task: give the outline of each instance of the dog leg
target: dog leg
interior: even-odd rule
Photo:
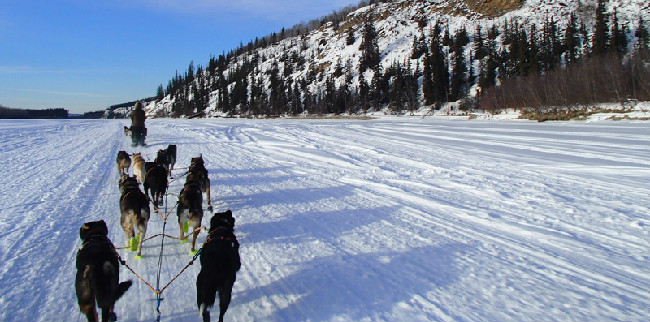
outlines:
[[[147,222],[143,219],[139,219],[138,226],[139,237],[138,240],[139,240],[137,250],[137,257],[141,257],[141,255],[142,243],[143,243],[147,228]]]
[[[199,233],[199,231],[197,231],[198,227],[199,226],[194,226],[194,230],[193,234],[191,250],[192,253],[195,253],[196,250],[195,249],[196,240]]]
[[[230,285],[225,285],[219,289],[219,298],[220,304],[219,302],[220,309],[219,322],[223,322],[223,318],[227,310],[231,300],[232,290],[232,284],[228,284]]]
[[[184,239],[185,239],[183,225],[185,224],[181,221],[179,221],[180,231],[179,239],[181,243],[182,243]]]
[[[207,203],[210,208],[213,208],[211,207],[210,188],[210,182],[209,178],[206,178],[206,191]]]
[[[113,308],[111,307],[109,308],[102,308],[102,322],[113,322],[117,320],[116,315],[113,311]]]
[[[98,314],[96,309],[94,303],[90,304],[88,304],[80,305],[80,308],[81,312],[85,314],[87,318],[88,322],[98,322]]]
[[[131,247],[131,239],[134,238],[135,233],[134,233],[132,221],[129,219],[122,222],[122,226],[123,228],[126,240],[126,247],[127,249]]]

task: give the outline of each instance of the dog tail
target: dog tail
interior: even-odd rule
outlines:
[[[199,310],[199,318],[202,318],[203,317],[203,313],[205,309],[206,305],[205,307],[205,303],[201,303]]]
[[[129,281],[119,283],[118,287],[113,296],[114,297],[114,301],[116,301],[122,297],[125,293],[132,285],[132,281],[131,280],[127,280]]]

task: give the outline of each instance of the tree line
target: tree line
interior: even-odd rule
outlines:
[[[30,109],[22,109],[5,107],[0,104],[0,119],[64,119],[68,118],[68,110],[61,108],[53,108],[40,110]]]
[[[386,68],[381,62],[377,34],[371,14],[355,29],[347,26],[346,45],[353,45],[360,36],[359,63],[355,65],[349,60],[332,62],[332,66],[311,67],[305,76],[292,77],[294,71],[304,70],[309,61],[300,52],[306,51],[307,43],[299,37],[294,38],[299,50],[282,50],[279,56],[265,57],[259,49],[278,43],[280,38],[295,36],[298,30],[304,35],[306,31],[297,27],[276,37],[270,36],[216,57],[211,57],[206,68],[190,63],[186,72],[174,75],[165,88],[159,85],[156,98],[161,100],[168,95],[172,100],[172,117],[202,113],[211,103],[228,115],[265,115],[270,116],[307,114],[356,114],[387,107],[396,113],[415,110],[424,105],[436,108],[447,102],[460,102],[461,108],[493,110],[505,108],[541,108],[547,106],[566,106],[632,99],[650,100],[650,38],[643,19],[638,20],[638,27],[633,33],[627,24],[618,22],[617,11],[607,15],[604,1],[599,0],[593,28],[589,28],[573,14],[562,32],[552,16],[541,26],[520,24],[516,21],[506,21],[501,24],[492,24],[487,30],[479,24],[471,37],[463,27],[452,34],[445,22],[435,22],[425,33],[424,26],[413,40],[411,56],[401,61],[392,61]],[[262,70],[261,65],[270,62],[271,68]],[[341,23],[345,15],[336,15]],[[332,73],[322,72],[329,67]]]

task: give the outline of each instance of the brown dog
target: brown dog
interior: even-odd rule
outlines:
[[[124,176],[120,180],[119,186],[122,194],[120,200],[121,224],[125,234],[127,246],[133,248],[137,242],[137,256],[141,256],[142,243],[146,233],[148,221],[150,217],[150,209],[148,200],[146,196],[140,189],[137,181],[135,177]],[[136,238],[135,230],[137,226],[138,234]]]
[[[131,165],[131,159],[126,151],[119,151],[117,155],[116,161],[118,169],[118,173],[121,178],[124,174],[128,176],[129,172],[129,168]]]
[[[141,153],[134,153],[132,157],[133,172],[136,177],[138,183],[142,184],[144,183],[145,167],[145,160],[142,156]]]
[[[187,222],[189,226],[191,226],[193,231],[192,236],[191,252],[195,251],[196,240],[199,233],[197,229],[201,226],[203,214],[202,203],[202,193],[200,183],[196,181],[192,181],[188,180],[185,184],[179,195],[177,207],[177,213],[180,230],[180,239],[183,241],[186,237],[184,234],[184,226]]]

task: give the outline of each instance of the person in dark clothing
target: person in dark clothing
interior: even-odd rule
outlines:
[[[145,122],[146,116],[141,102],[137,102],[131,114],[132,125],[131,126],[132,146],[142,145],[142,146],[146,145],[144,141],[146,136],[147,130],[145,126]]]

